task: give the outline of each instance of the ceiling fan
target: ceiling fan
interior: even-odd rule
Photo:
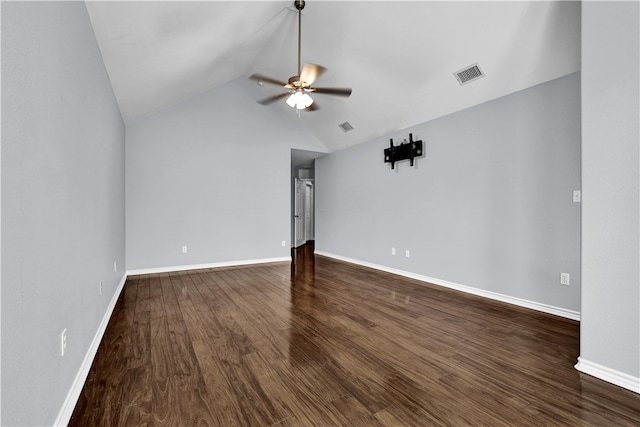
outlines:
[[[257,102],[263,105],[268,105],[273,103],[288,96],[287,104],[299,111],[303,109],[310,111],[316,110],[319,108],[308,93],[315,93],[347,97],[351,96],[352,88],[328,88],[312,87],[312,85],[326,70],[326,68],[315,64],[306,64],[301,69],[301,12],[305,5],[305,0],[295,0],[294,5],[298,11],[298,62],[297,75],[290,77],[286,83],[282,81],[258,74],[253,74],[249,78],[256,81],[260,84],[267,83],[278,85],[287,90],[285,93],[278,94],[259,101]]]

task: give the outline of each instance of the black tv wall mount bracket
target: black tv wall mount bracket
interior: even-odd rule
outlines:
[[[391,168],[394,169],[396,160],[398,161],[410,159],[410,166],[414,166],[414,158],[422,156],[423,152],[423,147],[422,140],[413,141],[412,133],[410,133],[408,143],[405,139],[399,146],[394,146],[393,139],[390,139],[390,147],[384,150],[384,163],[391,163]]]

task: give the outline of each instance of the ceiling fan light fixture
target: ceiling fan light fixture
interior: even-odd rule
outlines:
[[[297,91],[291,95],[286,101],[289,106],[293,108],[295,107],[299,110],[304,109],[308,107],[313,103],[313,99],[309,95],[301,91]]]
[[[267,105],[284,98],[288,96],[286,102],[290,107],[295,108],[299,111],[308,108],[308,112],[318,110],[317,102],[312,108],[309,108],[314,102],[307,92],[346,97],[351,96],[351,88],[324,88],[312,87],[317,78],[325,72],[326,68],[316,64],[310,64],[308,63],[301,67],[301,29],[302,11],[305,5],[305,0],[295,0],[294,4],[298,12],[298,48],[297,57],[298,61],[297,74],[289,78],[287,83],[275,79],[258,74],[252,74],[249,78],[256,81],[260,85],[267,83],[278,85],[284,88],[286,92],[263,99],[257,102],[263,105]]]

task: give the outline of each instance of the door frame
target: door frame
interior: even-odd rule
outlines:
[[[298,179],[297,176],[294,180],[294,203],[293,216],[292,220],[294,224],[293,248],[297,248],[306,242],[305,233],[305,219],[306,215],[305,202],[305,192],[306,184],[304,180]]]

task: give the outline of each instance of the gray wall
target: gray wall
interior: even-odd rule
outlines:
[[[319,251],[573,311],[580,311],[580,204],[572,202],[572,190],[580,189],[580,75],[572,74],[550,82],[317,159],[316,164],[316,247]],[[396,145],[411,132],[424,142],[426,156],[410,167],[408,161],[397,163],[395,171],[383,162],[383,152],[392,137]],[[559,272],[571,273],[571,287],[559,285]],[[404,257],[405,249],[410,249],[410,258]],[[397,255],[391,255],[391,247],[396,247]]]
[[[55,420],[124,272],[125,253],[124,202],[124,127],[83,2],[2,2],[2,168],[1,173],[2,223],[2,331],[2,425],[52,425]],[[68,331],[67,356],[60,356],[60,334],[65,327]],[[99,295],[99,281],[103,281],[103,295]],[[119,270],[114,273],[114,260]]]
[[[280,105],[262,106],[254,101],[264,94],[251,91],[256,85],[243,77],[127,127],[126,172],[127,265],[129,270],[162,269],[184,266],[290,257],[290,200],[291,148],[319,151],[327,151],[317,140],[302,129],[297,119],[281,111]],[[187,246],[189,252],[182,254],[181,246]]]
[[[635,377],[636,391],[640,392],[640,242],[640,133],[639,129],[640,105],[640,56],[640,5],[636,2],[583,2],[582,15],[582,91],[583,107],[582,111],[583,215],[582,233],[583,281],[580,363],[589,362]]]

